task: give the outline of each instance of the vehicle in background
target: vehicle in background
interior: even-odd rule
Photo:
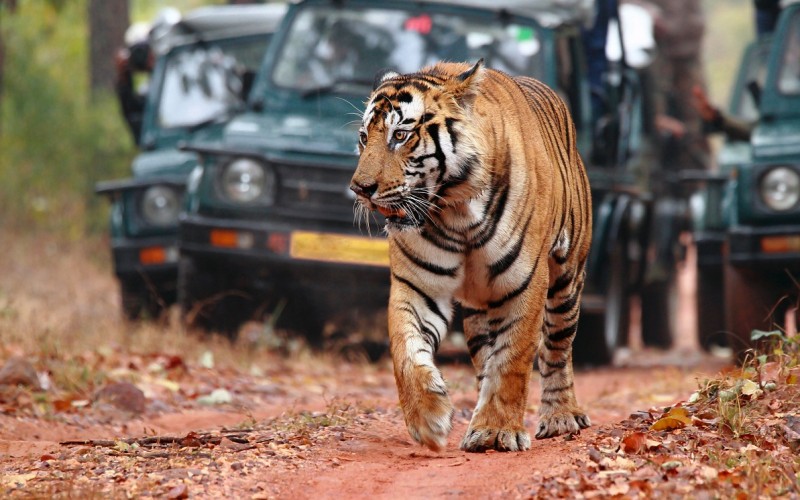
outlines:
[[[721,155],[719,176],[703,181],[692,203],[695,240],[699,241],[698,316],[707,316],[721,310],[722,314],[706,325],[700,324],[702,338],[708,336],[708,344],[718,338],[726,339],[740,357],[755,343],[751,336],[754,330],[766,331],[785,328],[786,313],[797,308],[800,276],[800,130],[800,2],[785,6],[771,41],[750,49],[756,59],[751,63],[746,56],[737,87],[738,95],[757,104],[758,112],[753,121],[749,140],[729,143]],[[763,79],[759,77],[759,61],[766,64]]]
[[[590,23],[595,8],[591,0],[523,2],[499,1],[488,7],[468,0],[406,2],[351,0],[309,0],[292,5],[268,52],[249,99],[251,109],[227,124],[221,142],[192,141],[184,150],[199,153],[203,161],[190,176],[180,228],[179,300],[188,320],[197,325],[234,334],[241,321],[270,312],[285,325],[317,340],[326,319],[351,307],[386,307],[389,292],[388,245],[381,233],[384,221],[377,217],[369,227],[355,227],[350,179],[357,163],[356,143],[363,105],[378,70],[389,67],[403,74],[441,60],[474,62],[483,57],[487,66],[512,74],[534,76],[556,89],[569,104],[577,127],[579,146],[588,168],[594,203],[595,229],[576,351],[587,362],[608,363],[616,347],[627,342],[630,300],[651,285],[671,282],[674,266],[665,265],[661,273],[650,272],[656,258],[672,252],[674,236],[655,237],[680,224],[670,190],[660,188],[665,167],[653,159],[655,135],[638,72],[626,65],[622,54],[607,79],[606,116],[593,117],[580,29]],[[663,316],[653,324],[669,325],[668,293],[654,294],[642,302]],[[666,248],[652,248],[666,240]]]
[[[723,264],[723,255],[726,238],[726,224],[723,207],[728,179],[736,167],[751,160],[751,147],[749,139],[740,133],[725,133],[726,125],[721,123],[715,126],[724,134],[724,141],[716,157],[717,168],[716,172],[684,172],[683,181],[701,187],[692,194],[690,203],[692,239],[697,253],[696,291],[697,329],[699,342],[702,348],[709,350],[713,346],[730,346],[729,337],[725,330]],[[759,89],[764,87],[769,53],[772,41],[772,36],[765,36],[747,45],[743,54],[732,90],[727,111],[719,117],[719,122],[735,120],[739,124],[755,124],[759,119],[758,102]]]
[[[205,7],[197,9],[182,17],[175,11],[166,11],[151,28],[147,40],[132,47],[130,57],[139,59],[138,68],[152,70],[144,96],[133,96],[130,88],[120,90],[121,105],[141,151],[132,162],[132,178],[97,183],[96,192],[109,197],[112,202],[110,222],[111,247],[115,273],[119,282],[123,312],[126,318],[158,317],[165,308],[176,301],[178,217],[182,206],[186,178],[197,163],[197,154],[178,150],[178,145],[189,140],[213,141],[220,138],[223,125],[243,107],[256,70],[260,66],[270,39],[286,10],[284,4]],[[134,99],[143,99],[138,111]]]

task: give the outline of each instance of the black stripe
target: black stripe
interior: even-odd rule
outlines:
[[[485,346],[493,344],[493,340],[486,334],[478,334],[468,339],[467,344],[470,356],[474,358],[480,350],[484,348]]]
[[[542,358],[539,359],[543,359],[544,362],[547,366],[548,367],[556,369],[562,369],[566,367],[567,365],[567,361],[565,360],[557,362],[553,362],[545,360]]]
[[[413,315],[416,321],[420,335],[422,335],[427,339],[428,343],[433,349],[434,352],[438,351],[440,343],[440,337],[438,333],[429,322],[423,320],[411,303],[405,301],[406,307],[399,307],[399,310],[407,312]]]
[[[557,306],[553,308],[546,308],[547,312],[553,314],[564,314],[573,310],[576,305],[578,298],[577,294],[573,294],[573,295],[569,297],[563,302]]]
[[[563,329],[553,333],[548,334],[547,339],[552,342],[560,342],[565,340],[575,335],[577,330],[577,322]]]
[[[478,309],[474,309],[462,306],[462,316],[464,319],[477,315],[481,315],[486,314],[486,310]]]
[[[547,298],[553,298],[555,294],[565,289],[573,280],[574,276],[571,272],[567,271],[556,279],[555,283],[551,286],[548,290]]]
[[[557,346],[553,344],[553,343],[546,339],[543,342],[547,350],[552,351],[565,351],[569,348],[568,347],[562,346]]]
[[[422,290],[410,281],[392,272],[393,277],[399,282],[404,284],[420,296],[424,301],[429,310],[438,316],[445,324],[449,324],[448,320],[441,311],[433,299],[422,291]]]
[[[487,219],[487,225],[482,232],[477,235],[477,241],[473,240],[470,244],[471,249],[478,249],[484,246],[495,234],[499,223],[504,213],[508,197],[509,190],[507,184],[502,190],[493,211],[489,211],[492,215],[491,219]]]
[[[454,277],[456,274],[460,266],[456,266],[455,268],[445,268],[423,260],[411,252],[403,245],[398,242],[400,241],[394,241],[405,257],[409,259],[415,265],[433,274],[441,276]]]
[[[432,88],[429,86],[424,84],[420,81],[415,80],[415,81],[408,82],[408,86],[409,85],[419,91],[425,93],[427,93]]]
[[[442,183],[440,188],[437,192],[437,196],[445,199],[448,190],[458,186],[469,180],[470,177],[478,160],[476,156],[470,156],[460,165],[460,169],[458,173],[450,177],[444,182]]]
[[[425,240],[442,250],[451,253],[461,253],[463,250],[463,243],[457,241],[438,231],[438,228],[434,228],[430,225],[425,225],[420,233]],[[430,231],[433,229],[435,230],[435,234]]]
[[[502,258],[489,265],[489,274],[490,280],[494,280],[498,276],[507,270],[517,259],[521,251],[527,232],[528,225],[532,217],[529,216],[519,239],[509,252],[505,254]]]
[[[573,388],[573,384],[571,382],[569,385],[563,386],[544,389],[542,390],[542,394],[552,393],[563,392],[567,391]]]
[[[447,131],[451,137],[452,151],[454,153],[456,152],[456,148],[458,140],[458,135],[455,130],[454,125],[459,121],[453,118],[449,117],[445,119],[445,124]]]
[[[432,123],[426,126],[426,131],[433,142],[435,147],[435,152],[431,155],[436,158],[436,159],[439,164],[439,176],[437,180],[437,184],[441,182],[445,173],[446,168],[446,156],[442,150],[439,135],[439,123]]]
[[[499,308],[507,302],[518,296],[524,292],[529,286],[533,276],[535,268],[529,274],[521,285],[517,288],[508,293],[503,297],[496,301],[489,301],[489,308]]]
[[[488,334],[494,339],[505,333],[516,325],[520,320],[520,318],[515,318],[502,327],[495,330],[491,330]]]

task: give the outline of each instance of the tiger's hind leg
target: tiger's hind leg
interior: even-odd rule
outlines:
[[[530,436],[524,425],[524,417],[527,405],[531,372],[536,346],[537,335],[530,333],[539,331],[543,316],[545,283],[540,283],[541,297],[534,297],[533,287],[504,303],[465,318],[464,324],[468,347],[477,373],[479,399],[467,431],[460,445],[461,449],[470,452],[479,452],[489,449],[501,451],[524,451],[531,447]],[[540,303],[535,310],[527,311],[523,304]]]
[[[538,366],[541,382],[541,395],[540,418],[535,437],[541,439],[578,431],[591,425],[589,418],[578,404],[575,396],[572,365],[572,344],[576,334],[580,307],[580,298],[584,281],[583,266],[579,266],[580,271],[565,270],[554,262],[551,256],[551,281],[548,291],[545,320],[539,342],[538,357]]]

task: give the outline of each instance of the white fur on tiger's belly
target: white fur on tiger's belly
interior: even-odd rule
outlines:
[[[566,229],[562,229],[562,230],[558,237],[554,246],[553,246],[551,254],[556,255],[563,256],[567,254],[569,250],[571,241]]]

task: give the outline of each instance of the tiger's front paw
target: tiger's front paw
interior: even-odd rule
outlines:
[[[452,428],[452,422],[454,410],[446,393],[426,391],[421,394],[410,408],[404,408],[405,418],[409,433],[414,440],[434,451],[441,451],[446,445],[448,435]]]
[[[523,428],[500,429],[485,427],[470,427],[461,442],[460,448],[465,451],[470,452],[481,452],[491,449],[499,451],[521,451],[528,450],[531,445],[530,437],[527,431]]]
[[[535,437],[538,439],[543,439],[563,434],[580,432],[579,430],[589,427],[591,424],[589,417],[580,409],[574,410],[563,410],[542,414],[540,418]]]

